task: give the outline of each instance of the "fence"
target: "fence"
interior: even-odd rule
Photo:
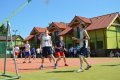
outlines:
[[[6,45],[6,42],[0,42],[0,57],[4,57]],[[11,57],[12,55],[12,51],[10,47],[7,51],[7,57]]]

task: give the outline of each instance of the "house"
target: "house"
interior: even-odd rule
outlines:
[[[6,44],[6,36],[1,35],[0,38],[0,57],[4,57],[3,56],[5,52]],[[22,47],[23,43],[23,38],[19,35],[15,35],[17,36],[13,35],[12,37],[13,45],[11,46],[19,45],[17,46]],[[10,48],[9,50],[10,46],[10,42],[11,40],[9,36],[8,38],[8,47],[9,47],[7,52],[8,56],[12,56],[10,55],[12,54]]]
[[[61,22],[52,22],[47,29],[49,30],[47,31],[49,31],[52,38],[53,43],[53,45],[55,41],[58,40],[59,36],[59,32],[60,33],[68,27],[68,24]]]
[[[34,27],[30,33],[30,34],[26,39],[25,37],[24,42],[27,41],[31,44],[30,45],[36,48],[40,46],[40,43],[39,36],[43,34],[47,28],[35,27]]]
[[[87,31],[90,36],[89,45],[91,51],[95,52],[97,56],[107,56],[106,52],[107,54],[111,49],[113,50],[120,49],[120,15],[118,12],[114,13],[104,15],[91,18],[87,18],[79,16],[75,16],[68,26],[70,27],[67,28],[58,35],[63,36],[64,36],[65,41],[66,39],[67,45],[68,47],[70,44],[74,45],[79,42],[75,41],[74,41],[70,38],[74,36],[74,37],[78,37],[79,39],[79,28],[77,27],[81,26],[85,26]]]

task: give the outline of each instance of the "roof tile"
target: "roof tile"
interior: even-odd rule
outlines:
[[[36,30],[41,33],[45,32],[45,31],[47,28],[35,27]]]
[[[27,41],[34,37],[34,35],[29,35],[28,37],[23,40],[26,41]]]
[[[107,28],[114,19],[115,18],[120,14],[117,12],[115,13],[113,13],[109,14],[96,17],[92,18],[87,19],[89,18],[84,18],[80,16],[77,16],[78,19],[79,17],[79,19],[84,21],[85,22],[90,23],[91,20],[91,24],[85,29],[88,30],[92,30],[104,28]],[[68,28],[67,28],[58,35],[63,35],[69,32],[71,29],[69,26]],[[72,23],[73,23],[73,22],[72,21]]]
[[[107,28],[114,19],[118,14],[119,13],[111,13],[113,14],[109,14],[105,15],[92,18],[90,18],[90,19],[92,23],[88,26],[86,30],[91,30],[103,28]]]
[[[67,24],[63,23],[53,22],[53,25],[59,27],[61,29],[65,29],[67,26]]]
[[[66,28],[66,29],[59,34],[61,36],[67,33],[71,30],[73,29],[69,27]]]

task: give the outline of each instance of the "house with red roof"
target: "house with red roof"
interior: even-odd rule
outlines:
[[[47,28],[35,27],[34,27],[30,33],[30,34],[26,39],[25,37],[24,42],[28,41],[30,45],[36,48],[39,47],[40,43],[40,41],[39,37],[44,33]]]
[[[68,48],[70,44],[75,45],[79,42],[76,41],[74,41],[73,42],[72,37],[76,37],[79,38],[79,26],[85,26],[87,31],[90,36],[89,45],[91,51],[97,54],[95,55],[98,56],[105,56],[109,55],[105,53],[107,53],[111,50],[119,50],[120,48],[120,15],[118,12],[114,13],[104,15],[91,18],[87,18],[79,16],[75,16],[68,26],[70,27],[68,27],[59,34],[60,36],[64,36],[64,40],[65,39],[67,43],[66,44]]]
[[[61,22],[52,22],[47,29],[48,29],[52,38],[53,43],[53,45],[55,41],[58,40],[59,36],[60,33],[68,27],[68,24]]]

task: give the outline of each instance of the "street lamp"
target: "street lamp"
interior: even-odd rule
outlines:
[[[18,30],[13,30],[13,31],[15,34],[15,47],[16,45],[16,34]]]

